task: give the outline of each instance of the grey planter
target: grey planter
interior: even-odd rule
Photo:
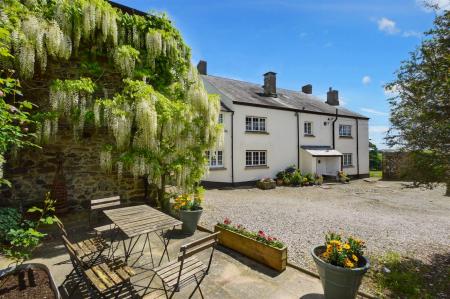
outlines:
[[[193,234],[196,230],[199,220],[203,211],[201,208],[200,210],[190,211],[180,210],[180,220],[183,222],[182,227],[183,232],[190,234]]]
[[[319,258],[320,254],[325,251],[325,246],[318,246],[311,249],[311,254],[316,264],[324,291],[325,298],[330,299],[352,299],[356,298],[357,292],[361,283],[362,278],[369,268],[370,266],[369,261],[366,257],[362,257],[359,263],[360,267],[352,269],[335,266],[325,262]]]

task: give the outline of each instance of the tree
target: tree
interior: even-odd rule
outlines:
[[[450,45],[450,11],[444,11],[441,15],[437,15],[434,22],[434,28],[425,33],[427,37],[407,61],[402,62],[400,69],[396,73],[396,79],[387,85],[386,89],[395,91],[396,95],[389,100],[391,107],[391,127],[386,137],[388,145],[398,147],[409,152],[426,154],[427,158],[432,157],[432,163],[435,167],[430,167],[430,171],[442,174],[439,181],[447,183],[446,195],[450,195],[450,74],[450,57],[449,53]],[[436,180],[436,176],[423,175],[417,178],[418,183],[429,184],[431,178]],[[424,159],[418,160],[412,159],[412,163],[422,163]],[[411,155],[416,158],[422,155]]]
[[[369,143],[369,166],[371,170],[380,170],[381,168],[381,154],[378,150],[377,146],[374,143],[370,142]]]
[[[192,191],[207,169],[205,151],[221,144],[222,127],[217,123],[221,104],[218,96],[208,95],[196,70],[191,64],[190,50],[185,44],[179,32],[164,14],[130,15],[114,8],[105,0],[87,0],[23,1],[5,0],[0,3],[1,20],[11,29],[11,41],[5,45],[14,56],[0,63],[16,68],[19,78],[29,80],[46,73],[48,64],[71,60],[94,68],[95,59],[107,63],[99,68],[101,73],[112,68],[114,75],[123,79],[123,83],[115,88],[115,94],[111,97],[105,94],[104,99],[98,96],[102,81],[90,74],[86,76],[59,78],[53,81],[49,89],[49,102],[40,107],[35,127],[36,141],[43,144],[51,141],[57,132],[60,120],[72,125],[75,139],[81,138],[87,120],[92,120],[97,127],[107,128],[114,142],[105,146],[99,156],[100,165],[107,173],[116,170],[119,181],[123,171],[130,171],[135,178],[143,177],[159,186],[159,204],[163,205],[165,198],[165,184],[171,182],[187,192]]]

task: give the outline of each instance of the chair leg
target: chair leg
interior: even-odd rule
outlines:
[[[192,298],[192,297],[198,288],[200,291],[201,297],[204,298],[202,292],[200,288],[200,285],[204,278],[205,278],[206,274],[204,274],[200,280],[199,279],[198,281],[196,276],[194,276],[197,283],[197,284],[193,291],[188,298]]]

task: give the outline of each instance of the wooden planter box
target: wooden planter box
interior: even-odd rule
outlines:
[[[280,272],[284,271],[286,269],[287,259],[287,246],[281,249],[275,248],[259,242],[255,240],[215,225],[214,230],[216,232],[220,231],[219,238],[219,244],[223,245],[267,266]]]

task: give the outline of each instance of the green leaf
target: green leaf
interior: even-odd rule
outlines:
[[[27,210],[29,211],[26,212],[31,213],[38,212],[42,213],[43,211],[43,209],[37,207],[33,207]]]

